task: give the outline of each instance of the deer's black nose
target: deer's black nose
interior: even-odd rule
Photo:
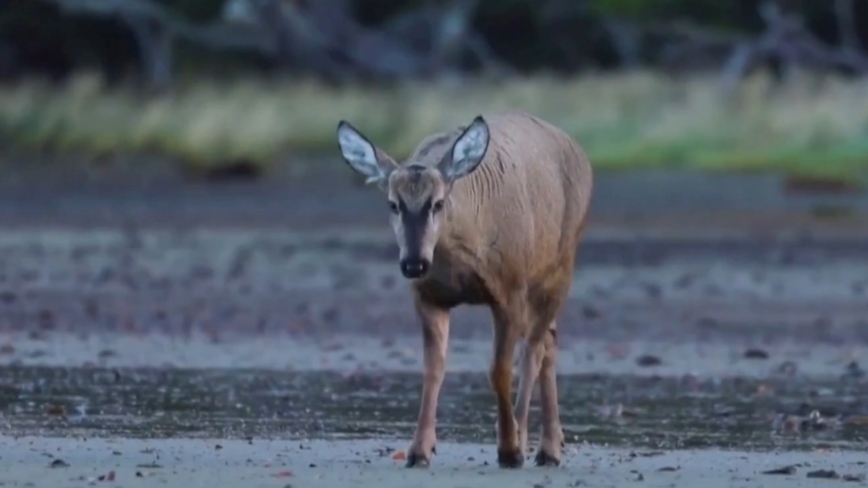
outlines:
[[[402,273],[405,278],[412,279],[419,278],[425,275],[429,269],[430,264],[427,260],[421,259],[405,259],[400,262],[400,268]]]

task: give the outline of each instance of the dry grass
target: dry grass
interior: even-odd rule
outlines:
[[[767,76],[759,75],[747,81],[735,94],[723,95],[713,79],[694,78],[676,81],[659,74],[637,73],[625,75],[590,76],[563,81],[543,77],[495,84],[481,83],[458,86],[409,85],[387,90],[354,88],[336,91],[312,83],[276,84],[248,80],[232,84],[196,83],[162,97],[143,99],[123,90],[106,91],[96,77],[83,74],[59,90],[35,82],[0,89],[0,128],[11,143],[40,149],[75,150],[97,153],[154,152],[171,155],[199,169],[242,159],[267,165],[277,155],[293,151],[333,151],[337,155],[334,132],[337,121],[345,117],[394,156],[406,155],[423,135],[467,121],[479,112],[519,107],[539,115],[566,130],[583,144],[598,168],[683,167],[723,170],[779,170],[806,175],[854,177],[868,170],[868,82],[804,77],[783,87],[772,88]]]

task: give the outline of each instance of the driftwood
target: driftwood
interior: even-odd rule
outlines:
[[[380,81],[392,80],[400,77],[411,78],[421,76],[426,66],[425,59],[422,54],[409,48],[404,44],[378,31],[368,29],[354,22],[347,12],[336,9],[328,0],[312,0],[310,4],[299,2],[282,2],[275,0],[231,0],[255,3],[252,8],[256,13],[256,19],[260,25],[277,33],[283,44],[290,43],[292,51],[285,53],[290,61],[299,69],[307,69],[319,74],[325,74],[332,82],[350,78],[372,79]]]
[[[731,57],[724,67],[723,74],[724,87],[732,88],[755,66],[775,59],[782,65],[784,76],[796,68],[803,68],[815,71],[844,71],[861,75],[868,73],[868,60],[855,45],[855,41],[850,39],[851,45],[840,48],[833,48],[823,43],[805,27],[803,19],[796,14],[783,12],[779,5],[773,2],[764,2],[759,9],[767,30],[756,40],[739,44],[733,51]],[[839,15],[847,13],[839,11]]]
[[[497,61],[482,38],[471,30],[470,19],[477,5],[477,0],[458,0],[445,7],[427,6],[397,17],[378,29],[364,27],[352,18],[348,4],[342,0],[283,1],[279,0],[229,0],[225,11],[236,13],[231,18],[260,26],[276,34],[282,45],[292,45],[283,54],[290,63],[300,68],[305,67],[334,81],[352,78],[376,81],[388,81],[411,78],[430,78],[441,74],[460,71],[458,62],[464,53],[473,53],[485,68],[506,71],[504,65]]]
[[[461,71],[461,60],[471,54],[483,68],[501,73],[510,72],[509,68],[497,60],[485,40],[471,29],[470,20],[479,0],[457,0],[445,7],[429,6],[398,16],[376,30],[363,26],[353,20],[347,0],[228,0],[224,5],[222,18],[209,24],[193,25],[151,0],[40,0],[58,5],[68,14],[98,16],[116,19],[125,24],[136,39],[145,82],[152,88],[163,88],[173,83],[172,56],[174,43],[181,39],[212,50],[252,50],[270,59],[285,72],[295,75],[312,74],[335,84],[352,79],[380,82],[412,78],[428,78]]]
[[[150,87],[157,89],[167,87],[173,81],[172,56],[174,42],[179,39],[183,39],[203,47],[218,51],[233,50],[254,50],[267,55],[274,55],[276,51],[275,41],[269,33],[246,26],[241,27],[223,22],[197,26],[185,21],[158,4],[145,0],[41,0],[58,5],[62,11],[72,15],[98,16],[117,19],[129,28],[136,40],[145,83]]]
[[[857,37],[853,17],[853,0],[835,0],[841,46],[835,47],[827,45],[810,32],[799,15],[784,11],[777,2],[769,1],[760,4],[760,14],[766,29],[758,36],[752,38],[744,34],[719,31],[682,22],[642,23],[605,19],[603,23],[621,57],[622,65],[635,66],[641,62],[637,59],[639,46],[649,38],[657,39],[663,45],[655,61],[668,70],[679,71],[692,71],[714,69],[722,71],[721,77],[724,89],[732,89],[757,66],[775,63],[780,67],[784,77],[795,69],[826,72],[843,72],[859,75],[868,74],[868,60]]]
[[[58,5],[66,14],[112,18],[126,26],[137,42],[144,82],[155,89],[169,86],[173,80],[173,47],[178,39],[215,51],[251,51],[270,61],[271,65],[292,76],[312,75],[336,84],[351,80],[378,82],[461,75],[472,65],[499,76],[515,73],[512,68],[499,60],[485,39],[470,26],[480,0],[427,1],[421,7],[400,14],[375,27],[364,26],[353,18],[350,0],[224,0],[222,18],[200,26],[184,20],[153,0],[32,0]],[[856,32],[852,0],[833,0],[840,38],[839,47],[828,46],[808,31],[801,16],[784,10],[776,1],[769,0],[760,6],[765,29],[759,36],[720,31],[682,22],[663,22],[598,16],[586,1],[546,0],[541,4],[536,29],[547,34],[549,45],[567,60],[566,71],[579,70],[588,58],[588,46],[576,41],[575,26],[589,26],[588,38],[611,43],[625,68],[659,65],[671,71],[719,71],[725,87],[732,88],[757,66],[770,63],[783,67],[784,74],[797,68],[819,71],[843,71],[855,74],[868,74],[868,61]]]
[[[685,22],[671,22],[659,24],[651,24],[646,27],[646,34],[663,40],[656,60],[664,69],[672,72],[717,70],[725,61],[734,46],[748,41],[748,37],[742,34],[716,29],[699,27]]]

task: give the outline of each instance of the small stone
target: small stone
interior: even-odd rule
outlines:
[[[745,351],[744,356],[745,359],[765,360],[769,358],[769,353],[764,350],[756,348],[750,348]]]
[[[809,478],[832,479],[839,479],[840,475],[836,471],[832,470],[824,470],[820,469],[822,470],[818,470],[812,471],[807,473],[806,477]]]
[[[104,349],[99,352],[98,355],[99,358],[104,359],[117,356],[117,354],[115,351],[108,349]]]
[[[865,372],[858,363],[857,361],[853,360],[847,364],[844,375],[844,377],[851,378],[860,378],[865,376]]]
[[[639,357],[636,361],[637,364],[642,367],[649,367],[658,366],[662,364],[662,360],[656,356],[646,354]]]
[[[795,466],[790,465],[766,471],[761,474],[772,475],[791,475],[796,473],[796,469]]]
[[[599,318],[601,315],[599,311],[595,308],[587,305],[582,308],[583,316],[587,319],[591,320]]]

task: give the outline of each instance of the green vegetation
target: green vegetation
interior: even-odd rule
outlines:
[[[577,138],[599,169],[686,168],[717,170],[775,170],[804,176],[855,179],[868,174],[868,82],[806,76],[783,86],[773,86],[767,76],[755,75],[729,95],[721,91],[716,79],[695,77],[677,80],[659,74],[637,73],[617,75],[596,75],[567,80],[539,77],[495,83],[481,81],[463,85],[406,85],[389,89],[355,88],[335,90],[313,83],[282,84],[248,80],[229,83],[198,82],[157,97],[146,97],[127,90],[106,90],[98,78],[83,74],[60,88],[32,82],[0,89],[0,135],[9,144],[38,150],[81,151],[97,156],[109,153],[155,153],[174,157],[196,171],[244,161],[267,167],[277,156],[297,151],[334,153],[337,161],[335,129],[338,119],[348,119],[396,158],[407,154],[424,135],[466,122],[478,113],[520,108],[549,120]]]

